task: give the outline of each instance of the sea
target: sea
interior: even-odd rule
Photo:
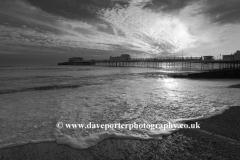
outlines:
[[[63,126],[66,124],[132,124],[154,124],[179,123],[187,120],[205,118],[221,113],[230,106],[239,106],[240,102],[239,97],[240,93],[240,89],[228,87],[232,85],[239,84],[240,81],[236,79],[201,79],[173,78],[168,74],[177,73],[187,73],[182,70],[152,68],[122,67],[84,66],[59,66],[42,66],[0,67],[0,148],[4,148],[14,146],[31,143],[49,142],[50,141],[68,145],[80,149],[88,148],[95,145],[104,139],[112,137],[121,138],[148,139],[161,139],[163,135],[171,133],[175,129],[163,129],[137,128],[133,129],[123,128],[108,128],[107,130],[103,128],[67,128]],[[64,125],[59,129],[59,123]]]

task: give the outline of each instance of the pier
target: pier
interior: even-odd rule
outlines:
[[[239,69],[240,67],[240,60],[203,60],[202,57],[165,57],[163,58],[134,58],[122,60],[121,59],[111,60],[94,60],[75,62],[68,62],[58,63],[58,65],[89,65],[96,66],[117,67],[135,67],[156,68],[175,69],[173,68],[189,69],[196,68],[202,71],[216,70],[231,69]]]

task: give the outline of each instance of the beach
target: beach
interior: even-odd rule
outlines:
[[[91,67],[61,67],[49,66],[42,67],[1,68],[2,74],[0,78],[2,83],[0,91],[0,121],[0,160],[17,159],[61,159],[78,159],[82,160],[97,159],[168,159],[237,159],[239,155],[239,119],[240,107],[232,107],[228,110],[224,110],[230,106],[239,106],[239,80],[206,80],[176,79],[167,76],[168,71],[152,69]],[[103,134],[103,129],[77,129],[57,128],[56,124],[60,122],[76,124],[86,124],[90,122],[96,124],[132,124],[136,123],[161,124],[168,121],[173,121],[191,124],[198,122],[201,129],[185,129],[177,130],[168,134],[163,130],[150,130],[145,128],[134,130],[122,130],[116,129],[108,130],[109,134]],[[61,137],[68,137],[68,139],[61,139]]]
[[[235,160],[240,159],[240,135],[238,134],[240,131],[240,106],[235,106],[228,109],[222,114],[216,115],[210,118],[185,122],[190,124],[194,122],[199,122],[201,129],[182,129],[175,132],[170,135],[166,136],[161,140],[151,140],[117,139],[113,138],[107,139],[92,147],[82,150],[74,149],[66,145],[60,145],[54,142],[30,144],[3,149],[0,150],[0,160],[34,159],[37,160],[53,159],[64,160],[68,159],[89,160],[124,159],[202,159],[217,159],[221,160],[226,159],[233,159]]]
[[[17,159],[61,159],[78,159],[82,160],[97,159],[169,159],[238,159],[239,155],[239,119],[240,107],[231,107],[228,111],[229,106],[239,106],[239,81],[235,79],[217,80],[197,79],[193,80],[188,78],[178,79],[167,76],[172,71],[158,70],[149,68],[143,69],[135,68],[87,67],[48,66],[40,67],[2,68],[0,78],[2,83],[0,87],[0,149],[0,160]],[[67,128],[56,128],[58,122],[66,124],[118,124],[163,124],[167,122],[175,122],[191,124],[198,122],[201,129],[183,129],[172,132],[160,129],[143,128],[130,130],[126,129],[110,128],[106,130],[102,128],[73,129]]]
[[[180,160],[240,160],[240,57],[239,43],[240,9],[240,0],[217,1],[203,0],[198,1],[184,0],[180,1],[168,0],[39,0],[0,0],[0,124],[0,160]]]

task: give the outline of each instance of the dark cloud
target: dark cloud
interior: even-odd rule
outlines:
[[[178,10],[183,8],[185,7],[191,3],[195,2],[197,0],[154,0],[144,6],[144,8],[149,8],[155,10],[168,11]]]
[[[153,9],[151,10],[165,12],[170,12],[183,9],[185,7],[192,4],[197,3],[203,7],[199,9],[199,14],[203,14],[211,18],[212,22],[216,22],[224,24],[229,23],[239,23],[240,21],[240,0],[153,0],[144,6],[144,8]]]
[[[39,32],[43,32],[48,31],[53,32],[57,34],[62,32],[53,27],[57,25],[57,23],[56,19],[51,18],[38,13],[34,7],[30,6],[25,3],[21,3],[24,1],[16,0],[7,0],[9,1],[2,0],[4,1],[0,1],[0,25],[7,26],[7,28],[16,28],[20,29],[27,28],[31,28],[36,30]]]
[[[225,24],[226,23],[239,23],[240,21],[240,0],[220,0],[222,1],[216,0],[209,0],[205,2],[206,4],[206,8],[204,11],[206,15],[210,16],[213,22],[217,22]]]
[[[127,2],[121,1],[101,0],[52,0],[25,0],[28,2],[32,5],[38,7],[47,12],[55,15],[62,16],[66,18],[75,19],[80,19],[80,20],[97,18],[96,16],[96,12],[101,9],[104,8],[111,8],[115,6],[117,4],[121,5],[125,5],[129,3]]]
[[[71,19],[86,20],[89,22],[92,21],[102,21],[98,19],[97,12],[102,9],[110,8],[114,8],[117,4],[126,7],[132,1],[130,0],[73,0],[25,0],[32,5],[39,8],[48,13],[59,16]],[[192,4],[196,3],[203,4],[203,8],[201,8],[200,12],[211,18],[213,22],[228,23],[236,23],[240,22],[240,0],[181,0],[153,0],[146,3],[143,8],[151,9],[153,11],[170,12],[175,11],[179,11],[185,7]]]

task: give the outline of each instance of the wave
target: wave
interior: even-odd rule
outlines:
[[[153,130],[144,131],[138,130],[135,134],[130,132],[126,133],[118,133],[113,129],[110,131],[104,131],[97,133],[93,133],[86,137],[78,137],[78,138],[63,134],[62,133],[59,129],[55,128],[54,132],[55,138],[56,136],[56,141],[58,144],[62,144],[71,146],[72,148],[79,149],[85,149],[93,146],[106,139],[113,138],[131,139],[144,140],[151,140],[151,139],[155,140],[159,140],[163,139],[163,137],[179,130],[181,129],[179,128],[173,129],[167,128],[163,130],[157,130],[159,131]],[[189,121],[195,121],[205,119],[207,119],[214,116],[222,114],[227,110],[231,108],[230,106],[224,106],[220,108],[212,111],[215,113],[207,116],[198,117],[194,118],[178,119],[173,120],[172,123],[179,124],[185,124]]]
[[[164,130],[154,131],[156,130],[151,130],[142,132],[140,129],[136,134],[126,133],[119,133],[114,130],[114,129],[91,134],[85,137],[72,137],[69,135],[63,134],[60,129],[56,128],[55,127],[53,131],[54,133],[54,137],[56,137],[52,139],[38,140],[32,140],[24,142],[18,143],[14,143],[2,145],[0,145],[0,149],[9,148],[13,147],[18,146],[35,143],[54,142],[61,144],[67,145],[73,148],[78,149],[85,149],[96,145],[100,142],[106,139],[113,138],[126,139],[147,140],[161,140],[165,137],[163,136],[169,135],[174,132],[179,130],[181,129],[171,129],[167,128]],[[222,114],[227,110],[231,108],[231,106],[224,106],[217,110],[215,110],[214,114],[207,116],[198,117],[194,118],[178,119],[176,119],[172,122],[177,123],[185,124],[189,121],[198,121],[203,119],[207,119],[214,116]],[[143,134],[138,134],[138,133],[142,133]]]
[[[149,135],[145,134],[145,136],[142,136],[130,134],[119,134],[121,133],[103,131],[99,133],[94,133],[90,135],[87,137],[81,137],[75,138],[68,135],[63,134],[57,129],[54,130],[55,138],[51,139],[39,140],[31,140],[24,142],[16,143],[12,143],[8,144],[0,145],[0,149],[12,148],[13,147],[20,146],[24,145],[37,143],[54,142],[61,144],[67,145],[73,148],[78,149],[85,149],[93,146],[106,139],[113,138],[131,139],[142,140],[148,140],[152,139],[156,140],[160,140],[162,139],[164,135],[168,135],[171,134],[172,131],[167,131],[167,130],[160,133],[153,135],[155,134]]]
[[[36,87],[26,88],[18,89],[14,89],[0,90],[0,94],[8,94],[20,92],[36,91],[52,90],[63,89],[67,89],[72,88],[70,89],[82,87],[81,85],[51,85],[49,86],[42,86]]]
[[[48,79],[61,78],[70,78],[73,76],[32,76],[26,77],[27,76],[23,77],[0,77],[0,80],[7,81],[12,81],[27,80],[32,80],[41,79],[45,79],[50,78]]]

